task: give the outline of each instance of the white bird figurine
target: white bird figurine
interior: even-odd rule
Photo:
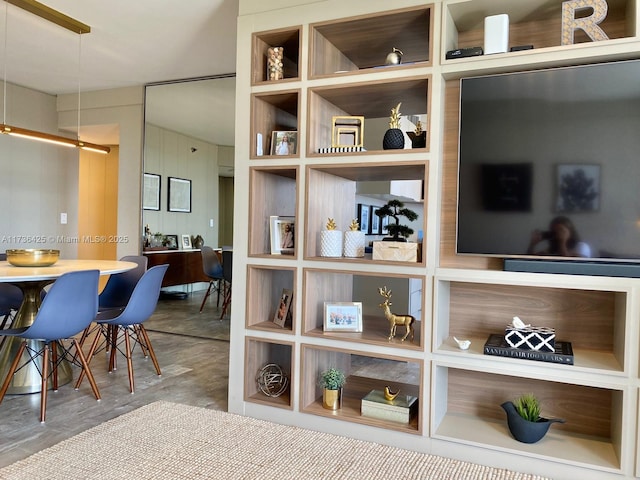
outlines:
[[[454,336],[453,338],[458,345],[461,350],[466,350],[470,347],[471,341],[469,340],[460,340],[458,339]]]

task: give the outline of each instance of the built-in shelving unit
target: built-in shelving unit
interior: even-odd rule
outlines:
[[[238,79],[249,79],[237,87],[237,117],[251,128],[237,128],[234,257],[229,410],[242,414],[554,478],[608,479],[640,478],[640,429],[638,423],[640,380],[640,279],[504,272],[501,259],[455,254],[459,102],[459,78],[472,76],[640,57],[640,12],[636,0],[608,0],[608,14],[601,26],[610,39],[596,43],[577,33],[574,45],[561,45],[562,0],[501,1],[497,0],[437,0],[430,4],[409,0],[391,8],[382,0],[344,3],[332,0],[269,12],[252,0],[242,0],[251,5],[239,19]],[[420,258],[416,263],[373,260],[371,253],[359,258],[321,257],[319,236],[329,217],[346,231],[364,194],[363,182],[411,181],[421,183]],[[529,323],[555,328],[558,339],[572,342],[574,365],[484,355],[483,346],[490,334],[502,333],[515,315]],[[544,416],[565,418],[566,424],[554,424],[545,438],[536,444],[523,444],[510,437],[501,403],[532,391],[542,400]],[[361,415],[361,400],[369,391],[390,385],[418,398],[419,409],[408,424],[380,420]],[[482,45],[484,16],[508,13],[510,46],[533,45],[533,49],[446,61],[447,50]],[[402,115],[421,118],[427,132],[425,147],[383,150],[382,139],[390,111],[400,102]],[[330,153],[333,116],[364,116],[364,151]],[[362,332],[324,331],[324,302],[363,302]],[[377,288],[387,285],[393,292],[393,311],[417,315],[414,339],[400,342],[403,326],[391,341]],[[347,375],[341,410],[324,409],[317,376],[328,367],[342,368]],[[295,246],[293,255],[271,254],[269,216],[295,216]],[[255,375],[266,363],[278,363],[289,376],[290,388],[276,399],[260,392]],[[277,81],[266,80],[266,50],[283,45],[286,59],[285,78]],[[297,131],[298,149],[293,155],[271,155],[272,131]],[[292,290],[291,321],[280,327],[272,321],[282,290]],[[394,47],[404,52],[401,65],[385,65],[386,56]],[[471,339],[471,349],[460,350],[452,337]],[[262,156],[258,154],[257,133],[263,134]]]

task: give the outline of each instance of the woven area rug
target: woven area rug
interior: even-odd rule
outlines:
[[[293,480],[344,479],[367,480],[389,478],[403,479],[508,480],[532,480],[540,477],[492,468],[353,439],[273,423],[219,411],[165,402],[155,402],[100,425],[0,470],[2,480],[33,479],[130,479],[143,480],[218,479],[225,480],[248,479],[289,479]]]

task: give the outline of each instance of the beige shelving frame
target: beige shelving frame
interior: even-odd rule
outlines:
[[[259,0],[242,0],[238,27],[235,232],[229,396],[229,411],[246,415],[554,478],[613,479],[640,477],[640,430],[638,426],[640,383],[640,279],[504,272],[496,259],[455,255],[459,78],[640,57],[640,12],[636,0],[608,0],[609,12],[602,27],[611,39],[596,43],[578,35],[574,45],[560,45],[562,0],[436,0],[426,4],[415,0],[351,2],[332,0],[311,3],[287,1],[285,8],[267,12]],[[356,212],[356,182],[374,179],[420,180],[424,183],[422,259],[414,263],[319,257],[318,234],[329,216],[345,227]],[[322,330],[321,306],[324,301],[357,301],[351,285],[356,277],[382,282],[386,278],[419,284],[420,328],[414,343],[387,342],[384,318],[371,311],[364,318],[364,332],[342,335]],[[330,144],[332,115],[365,115],[365,124],[382,120],[401,98],[404,113],[426,116],[427,139],[426,148],[386,151],[373,136],[365,152],[318,153]],[[499,333],[515,310],[535,323],[556,327],[559,337],[574,344],[574,366],[482,355],[488,334]],[[500,404],[525,391],[534,391],[542,398],[545,415],[566,418],[565,425],[554,425],[543,441],[533,445],[520,444],[510,436]],[[419,414],[407,425],[362,417],[358,401],[369,391],[395,383],[419,398]],[[510,15],[510,45],[535,45],[529,50],[451,60],[444,59],[447,49],[483,45],[483,18],[500,12]],[[342,366],[349,375],[343,408],[335,414],[322,408],[317,373],[330,366]],[[268,216],[285,214],[297,218],[294,255],[270,255]],[[266,362],[281,362],[290,375],[291,388],[279,399],[264,397],[255,386],[256,371]],[[266,136],[273,130],[297,130],[299,144],[295,156],[257,155],[256,133]],[[283,81],[267,81],[264,70],[266,48],[284,45],[288,68]],[[292,323],[282,328],[271,324],[277,298],[283,288],[293,290]],[[385,67],[384,59],[393,46],[403,50],[406,63]],[[471,350],[459,351],[452,336],[471,338]],[[373,366],[363,370],[354,367],[362,358]]]

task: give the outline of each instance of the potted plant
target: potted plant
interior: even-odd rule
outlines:
[[[503,403],[501,406],[505,411],[507,415],[507,421],[509,429],[513,437],[517,440],[524,443],[535,443],[544,437],[552,423],[564,423],[565,419],[549,419],[541,417],[541,408],[540,403],[536,396],[530,392],[517,398],[514,402],[508,401]]]
[[[400,217],[404,215],[410,222],[415,220],[419,217],[415,212],[405,207],[403,202],[393,199],[376,211],[376,214],[382,219],[387,216],[393,217],[395,223],[388,224],[385,228],[391,237],[387,237],[382,240],[387,241],[406,242],[408,237],[414,233],[413,229],[405,225],[400,225]]]
[[[319,385],[323,388],[323,407],[332,410],[336,410],[341,407],[342,388],[346,381],[345,375],[343,371],[333,367],[320,373]]]
[[[412,143],[412,148],[424,148],[426,145],[426,132],[422,128],[422,124],[420,120],[418,120],[415,125],[415,132],[406,132],[410,139]]]

